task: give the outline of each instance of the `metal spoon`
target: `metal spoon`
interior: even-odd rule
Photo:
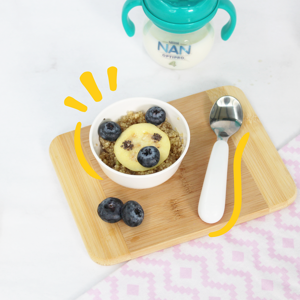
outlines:
[[[238,131],[242,124],[243,118],[243,113],[241,104],[237,99],[231,96],[224,96],[217,100],[213,106],[210,113],[210,126],[217,136],[218,138],[217,142],[214,144],[208,165],[201,193],[198,209],[198,214],[203,221],[210,224],[218,222],[222,217],[224,213],[225,207],[228,162],[229,148],[227,142],[230,136],[231,136]]]

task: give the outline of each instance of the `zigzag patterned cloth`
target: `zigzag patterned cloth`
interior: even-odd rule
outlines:
[[[79,298],[77,300],[147,300],[190,300],[269,300],[300,299],[300,159],[300,135],[279,151],[282,158],[297,184],[298,194],[296,201],[287,208],[261,218],[236,226],[226,234],[217,238],[204,237],[130,261]]]

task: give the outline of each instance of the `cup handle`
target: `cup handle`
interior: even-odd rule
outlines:
[[[127,0],[124,5],[123,7],[122,14],[122,23],[125,30],[128,36],[131,37],[135,34],[135,26],[128,16],[129,11],[133,8],[137,6],[142,5],[142,0]]]
[[[226,25],[222,28],[221,35],[222,39],[226,41],[227,40],[229,39],[233,32],[235,28],[236,24],[236,11],[234,5],[228,0],[220,0],[219,7],[220,8],[224,10],[229,14],[230,18],[230,19]]]

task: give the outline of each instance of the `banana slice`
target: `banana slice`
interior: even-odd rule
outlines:
[[[124,166],[132,171],[143,171],[152,169],[158,166],[168,158],[170,150],[170,141],[168,135],[152,124],[146,123],[140,123],[131,126],[124,131],[122,133],[117,140],[114,147],[114,152],[118,161]],[[147,168],[142,166],[137,160],[137,156],[141,148],[146,146],[154,146],[159,150],[160,154],[160,159],[157,165],[151,168]]]

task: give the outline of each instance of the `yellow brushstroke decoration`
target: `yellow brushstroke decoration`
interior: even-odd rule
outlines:
[[[76,109],[82,112],[86,112],[87,110],[87,106],[83,104],[75,99],[69,96],[64,100],[64,104],[69,107]]]
[[[113,66],[111,68],[110,66],[107,70],[108,77],[109,81],[110,90],[112,91],[116,91],[117,87],[117,68]]]
[[[80,136],[81,130],[81,122],[78,122],[76,126],[74,137],[75,151],[78,159],[80,163],[83,168],[87,173],[87,174],[96,179],[103,180],[93,169],[89,164],[86,159],[83,152],[81,145],[81,140]]]
[[[94,101],[99,102],[102,100],[102,95],[97,85],[91,72],[85,72],[80,76],[80,80],[91,96],[94,100]]]
[[[241,171],[241,167],[242,155],[245,147],[248,141],[250,134],[249,132],[243,136],[239,142],[235,152],[233,168],[234,174],[234,207],[232,215],[229,221],[228,222],[224,227],[217,231],[209,233],[210,238],[211,237],[215,237],[220,236],[224,234],[230,230],[235,224],[237,221],[240,214],[242,202],[242,192]]]

